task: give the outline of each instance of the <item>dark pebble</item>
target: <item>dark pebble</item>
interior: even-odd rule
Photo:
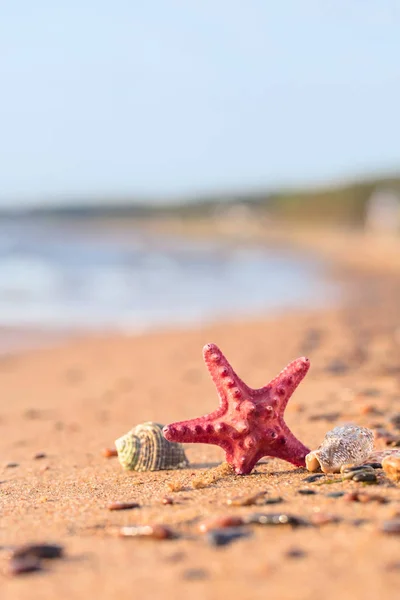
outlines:
[[[15,468],[19,466],[19,463],[14,462],[10,462],[5,465],[6,468]]]
[[[193,568],[184,571],[182,575],[183,579],[190,581],[203,580],[209,577],[209,576],[208,572],[204,569],[198,568],[199,569]]]
[[[379,389],[375,388],[368,388],[361,390],[361,392],[360,393],[365,396],[372,397],[377,397],[381,395],[381,391]]]
[[[317,492],[313,490],[307,489],[300,489],[296,492],[299,494],[304,495],[315,495]]]
[[[326,497],[331,498],[338,498],[344,496],[345,492],[341,491],[336,491],[334,492],[333,492],[326,494]]]
[[[33,457],[33,459],[37,460],[41,459],[46,458],[46,454],[43,452],[38,452],[40,453],[36,453]]]
[[[244,516],[244,522],[248,524],[255,524],[276,526],[283,525],[292,525],[293,527],[302,526],[308,526],[309,522],[304,519],[296,516],[284,513],[253,513]]]
[[[207,542],[214,546],[224,546],[229,544],[243,537],[247,537],[252,534],[241,527],[230,527],[232,528],[218,529],[210,530],[206,535]]]
[[[341,473],[343,474],[360,472],[361,471],[367,471],[371,469],[366,466],[368,465],[355,465],[357,466],[352,466],[346,467],[341,469]]]
[[[265,505],[271,505],[281,503],[284,501],[282,497],[272,497],[270,498],[266,498],[264,502],[262,503]]]
[[[398,437],[390,437],[385,442],[387,446],[392,447],[400,447],[400,438]]]
[[[10,575],[17,575],[26,574],[42,570],[42,564],[39,558],[32,556],[28,555],[23,557],[17,558],[11,558],[9,565],[9,571]]]
[[[324,475],[323,473],[319,473],[307,477],[302,480],[307,483],[312,483],[325,476]]]
[[[383,533],[394,535],[399,535],[400,533],[400,518],[396,518],[398,519],[394,519],[383,522],[383,523],[380,529]]]
[[[299,548],[290,548],[285,554],[286,557],[289,558],[299,559],[300,558],[304,558],[307,554],[303,549]]]
[[[360,471],[355,474],[352,481],[372,484],[373,483],[377,483],[377,479],[376,474],[371,471]]]
[[[27,544],[16,548],[13,553],[12,558],[21,558],[29,556],[34,557],[38,559],[54,559],[62,557],[64,551],[62,546],[55,544],[45,544]]]
[[[352,522],[353,526],[358,527],[359,527],[369,522],[369,520],[364,518],[357,518],[359,519],[354,519]]]
[[[341,375],[345,373],[350,369],[349,365],[345,362],[339,359],[336,359],[332,360],[326,365],[325,370],[330,373],[336,375]]]
[[[390,422],[393,426],[396,429],[400,429],[400,413],[398,413],[391,417]]]

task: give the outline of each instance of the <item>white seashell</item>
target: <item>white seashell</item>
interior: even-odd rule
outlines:
[[[319,448],[309,453],[305,458],[306,462],[306,466],[309,471],[316,471],[320,468],[325,473],[338,473],[342,465],[348,464],[359,465],[366,461],[373,454],[373,445],[374,435],[372,430],[354,425],[348,424],[349,425],[339,426],[328,432]]]

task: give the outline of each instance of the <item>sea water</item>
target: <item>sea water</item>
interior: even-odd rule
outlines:
[[[0,220],[0,327],[30,327],[51,329],[92,330],[117,329],[132,332],[150,328],[203,323],[219,319],[246,318],[292,307],[313,306],[331,299],[336,292],[324,275],[325,265],[315,258],[292,252],[257,246],[233,245],[221,240],[197,240],[145,233],[138,227],[118,231],[65,224],[62,219],[44,222],[26,219]]]

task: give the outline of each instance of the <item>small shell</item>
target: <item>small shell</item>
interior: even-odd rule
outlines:
[[[372,430],[354,425],[343,425],[335,428],[327,433],[322,443],[317,450],[310,452],[306,457],[306,466],[309,471],[315,471],[320,468],[325,473],[335,473],[340,472],[340,467],[345,464],[351,464],[356,465],[361,464],[369,458],[373,450],[373,443],[374,435]]]
[[[162,431],[163,425],[152,422],[147,422],[137,426],[127,433],[115,441],[119,461],[122,467],[127,470],[146,471],[154,471],[166,469],[175,469],[187,467],[188,463],[182,444],[167,441],[164,437]]]

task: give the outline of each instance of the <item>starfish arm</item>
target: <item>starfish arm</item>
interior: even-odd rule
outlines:
[[[230,364],[220,349],[214,344],[206,344],[203,349],[203,358],[215,385],[220,399],[220,406],[223,407],[225,413],[228,409],[228,404],[230,399],[240,398],[244,394],[246,395],[254,391],[246,385],[235,372]]]
[[[291,396],[309,370],[310,363],[308,358],[304,357],[301,357],[289,363],[267,386],[258,390],[257,391],[259,395],[266,394],[271,397],[275,397],[276,403],[276,409],[279,414],[282,415]]]
[[[277,438],[274,443],[267,448],[264,456],[272,456],[286,461],[296,466],[301,467],[305,467],[305,457],[310,451],[304,444],[295,437],[285,423],[281,423],[281,433]]]
[[[169,442],[190,443],[204,443],[218,445],[228,450],[231,446],[229,439],[230,430],[231,428],[225,425],[221,427],[219,423],[214,421],[215,413],[211,413],[213,414],[185,421],[177,422],[167,425],[163,429],[164,436]]]

